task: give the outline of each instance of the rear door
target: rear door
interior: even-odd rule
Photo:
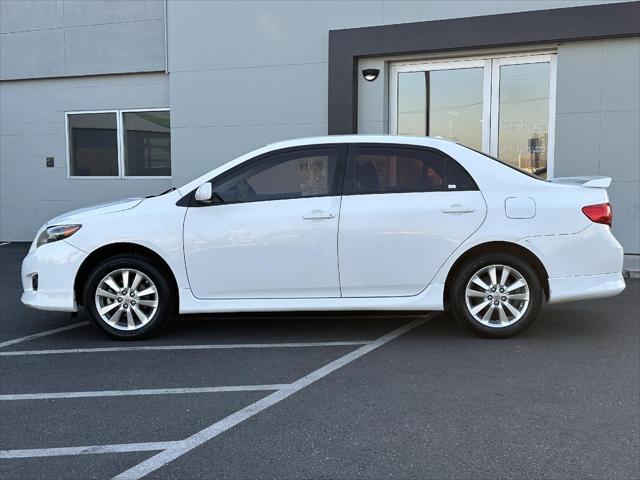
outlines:
[[[412,296],[419,293],[428,285],[448,256],[482,224],[486,214],[486,204],[473,179],[456,161],[436,150],[382,144],[372,145],[359,144],[350,146],[340,218],[338,248],[342,297]]]

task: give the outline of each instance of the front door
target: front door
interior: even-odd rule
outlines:
[[[184,224],[184,253],[189,282],[195,297],[205,299],[240,298],[303,298],[340,296],[337,250],[337,235],[345,152],[344,147],[332,146],[277,151],[247,162],[212,180],[215,204],[189,207]]]
[[[425,289],[451,253],[482,224],[486,213],[486,205],[474,182],[466,171],[454,160],[435,150],[396,146],[363,146],[351,148],[340,218],[339,245],[340,277],[343,297],[413,296]]]

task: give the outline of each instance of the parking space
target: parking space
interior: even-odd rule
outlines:
[[[546,307],[537,323],[522,336],[504,341],[488,341],[469,336],[445,315],[316,314],[234,316],[176,319],[158,338],[137,342],[114,342],[88,323],[86,316],[32,311],[20,305],[19,265],[27,245],[0,246],[2,288],[0,292],[0,461],[2,478],[388,478],[497,478],[508,477],[637,478],[640,473],[640,378],[640,282],[632,280],[624,294],[614,299]]]

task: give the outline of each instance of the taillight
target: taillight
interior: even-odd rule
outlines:
[[[586,206],[582,208],[582,212],[592,221],[596,223],[605,224],[611,227],[612,223],[612,211],[611,207],[609,203],[604,203],[602,204],[598,204]]]

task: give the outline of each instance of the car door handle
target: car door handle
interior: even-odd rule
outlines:
[[[322,210],[314,210],[304,215],[303,216],[304,219],[314,220],[317,219],[331,219],[335,217],[335,213],[326,212]]]
[[[467,213],[471,213],[475,211],[475,209],[470,207],[459,205],[452,205],[450,206],[442,209],[443,214],[444,213],[457,214]]]

